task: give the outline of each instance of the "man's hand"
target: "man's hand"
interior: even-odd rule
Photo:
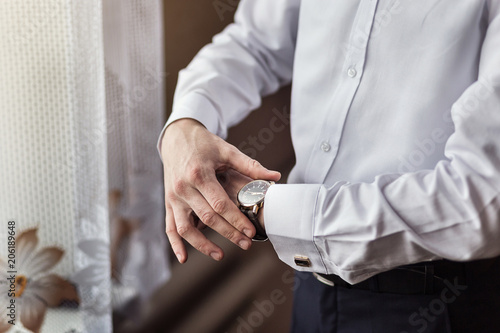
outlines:
[[[237,205],[238,204],[237,197],[239,190],[254,179],[244,175],[239,172],[232,169],[225,170],[227,171],[217,173],[217,178],[222,187],[226,192],[231,201]]]
[[[181,263],[187,261],[187,252],[183,242],[183,238],[199,251],[219,261],[223,258],[223,250],[204,236],[197,226],[197,216],[202,224],[211,228],[243,249],[248,249],[252,243],[250,239],[255,234],[255,230],[251,223],[240,211],[217,180],[216,174],[232,169],[253,179],[265,179],[278,181],[281,175],[277,172],[268,170],[254,160],[242,153],[236,148],[210,132],[200,123],[192,119],[181,119],[171,124],[166,130],[161,143],[161,151],[164,167],[164,175],[166,214],[166,232],[174,252]]]

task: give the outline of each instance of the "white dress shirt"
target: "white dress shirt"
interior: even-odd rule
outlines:
[[[273,93],[281,86],[292,81],[291,132],[297,162],[286,184],[272,185],[265,199],[265,222],[268,235],[280,259],[295,269],[339,275],[351,284],[400,265],[442,258],[460,261],[497,256],[500,251],[500,0],[424,0],[414,1],[392,0],[241,0],[235,22],[214,38],[213,43],[203,48],[187,68],[180,73],[172,114],[167,124],[181,118],[195,118],[220,137],[226,137],[227,128],[239,122],[261,103],[261,96]],[[309,257],[310,267],[298,267],[293,260],[296,255]]]

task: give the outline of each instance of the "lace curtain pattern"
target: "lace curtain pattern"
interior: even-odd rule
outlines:
[[[93,332],[104,333],[112,331],[111,314],[113,309],[127,313],[126,304],[141,304],[169,276],[163,232],[163,222],[161,164],[156,153],[155,142],[163,121],[163,83],[160,1],[104,0],[71,1],[65,0],[5,0],[0,3],[0,33],[3,37],[0,57],[0,332]],[[15,304],[15,310],[9,309],[10,304]]]

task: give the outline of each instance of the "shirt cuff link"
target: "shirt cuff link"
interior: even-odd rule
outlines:
[[[305,256],[297,255],[295,256],[294,257],[294,261],[297,266],[304,267],[311,267],[311,262],[309,258]]]

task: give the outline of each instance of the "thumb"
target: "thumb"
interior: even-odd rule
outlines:
[[[253,179],[260,179],[277,181],[281,178],[281,174],[279,172],[270,170],[261,165],[258,161],[249,157],[238,150],[237,148],[233,147],[228,153],[225,159],[226,164],[233,169]]]

